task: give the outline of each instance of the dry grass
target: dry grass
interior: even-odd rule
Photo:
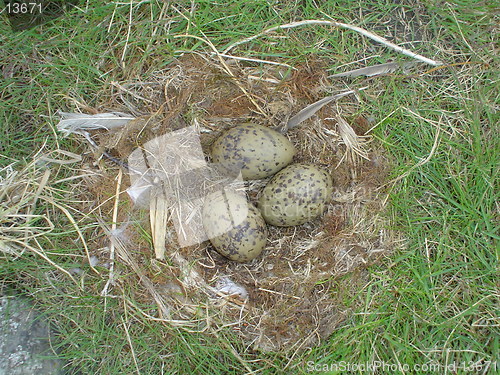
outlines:
[[[121,194],[125,189],[119,177],[117,184],[101,185],[97,203],[99,222],[110,241],[110,259],[115,251],[120,261],[116,266],[132,269],[134,277],[120,277],[106,285],[106,294],[111,286],[128,289],[126,285],[139,280],[149,296],[141,296],[155,302],[158,308],[156,314],[140,312],[143,316],[192,331],[215,333],[222,329],[229,329],[241,337],[249,348],[267,351],[285,351],[293,354],[316,345],[331,334],[347,314],[330,290],[338,277],[363,268],[399,245],[396,235],[387,230],[388,224],[384,216],[384,192],[376,190],[383,185],[387,166],[379,150],[370,149],[370,136],[357,134],[342,116],[357,112],[362,95],[341,100],[322,109],[312,118],[286,133],[299,150],[295,160],[321,165],[330,171],[336,183],[336,190],[331,204],[323,217],[301,226],[289,228],[270,228],[268,244],[263,255],[247,265],[230,262],[216,253],[208,242],[195,246],[180,248],[171,220],[167,221],[172,211],[167,209],[150,211],[150,223],[139,217],[128,196]],[[154,137],[189,125],[188,121],[198,125],[204,150],[226,128],[245,121],[251,121],[278,128],[293,115],[292,109],[303,107],[323,95],[335,93],[335,85],[327,80],[325,70],[313,80],[303,78],[311,68],[297,67],[295,74],[279,79],[279,67],[273,66],[258,71],[238,62],[219,66],[219,59],[204,55],[186,57],[154,75],[158,81],[147,83],[124,82],[112,85],[111,102],[105,105],[116,110],[152,114],[138,118],[120,130],[98,131],[92,135],[99,145],[115,156],[124,159],[135,148],[145,144]],[[152,242],[157,251],[153,275],[139,265],[145,256],[153,262],[154,255],[147,241],[130,227],[116,236],[116,227],[135,220],[147,231],[153,230]],[[250,200],[255,201],[266,181],[256,181],[247,185]],[[101,163],[100,173],[108,176],[107,180],[114,181],[119,169]],[[238,295],[227,295],[227,279],[243,292]],[[87,188],[94,195],[95,182],[87,178]],[[155,209],[162,197],[154,197]],[[94,248],[101,248],[103,243],[95,243]],[[110,280],[114,277],[111,269]]]
[[[70,202],[62,201],[58,196],[60,192],[53,186],[66,181],[56,178],[58,174],[50,165],[60,166],[73,164],[81,161],[81,157],[66,151],[57,150],[46,153],[42,149],[34,156],[33,161],[21,170],[15,170],[15,165],[10,165],[0,170],[0,255],[8,253],[8,259],[14,259],[31,254],[35,254],[50,264],[76,284],[79,284],[72,274],[52,260],[43,244],[56,227],[52,220],[59,215],[64,216],[75,231],[84,249],[90,264],[90,255],[86,240],[79,225],[77,218],[81,216],[81,212],[76,211]],[[44,205],[48,207],[45,212],[38,212],[39,201],[44,201]],[[76,176],[65,180],[70,181],[75,179],[79,180],[82,176]],[[68,254],[77,258],[81,256]]]

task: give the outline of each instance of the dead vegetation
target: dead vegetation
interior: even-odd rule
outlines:
[[[113,109],[139,116],[124,127],[107,131],[93,131],[92,138],[100,148],[88,150],[84,163],[91,172],[82,177],[81,195],[91,205],[80,207],[96,216],[105,236],[87,240],[90,252],[103,249],[96,257],[108,256],[115,268],[111,269],[105,295],[113,288],[135,289],[141,300],[155,302],[157,313],[141,312],[145,317],[188,329],[213,333],[226,328],[240,336],[249,348],[261,350],[295,352],[315,345],[332,333],[348,313],[343,307],[336,291],[340,276],[361,271],[396,246],[397,237],[388,230],[384,214],[383,191],[379,190],[386,178],[387,163],[381,150],[375,147],[366,131],[371,127],[368,114],[360,113],[359,95],[351,95],[321,109],[315,116],[286,133],[298,149],[295,161],[319,164],[331,172],[335,182],[333,201],[322,217],[301,226],[286,228],[271,227],[267,246],[262,256],[250,263],[238,264],[227,260],[214,251],[209,242],[180,249],[167,209],[150,222],[146,210],[135,207],[125,192],[129,182],[114,163],[102,157],[104,151],[123,161],[135,149],[154,137],[194,124],[198,126],[204,151],[222,131],[236,124],[250,121],[279,128],[300,109],[321,98],[346,89],[328,81],[320,63],[314,61],[290,71],[277,66],[253,67],[248,63],[228,60],[222,69],[219,61],[203,55],[190,55],[174,62],[166,70],[154,73],[154,82],[124,82],[110,87],[109,100],[97,112]],[[166,221],[166,260],[155,259],[149,236],[156,220]],[[248,183],[247,189],[250,200],[255,201],[266,181]],[[140,285],[133,288],[126,287],[139,281]]]

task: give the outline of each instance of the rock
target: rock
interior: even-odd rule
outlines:
[[[62,374],[63,361],[56,359],[49,359],[44,357],[53,357],[54,353],[50,346],[49,338],[50,330],[48,322],[35,310],[27,298],[16,296],[4,296],[0,295],[0,375],[53,375]]]

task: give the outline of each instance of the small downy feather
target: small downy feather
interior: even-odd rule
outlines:
[[[416,63],[414,62],[407,62],[405,63],[387,63],[375,65],[349,71],[328,76],[328,78],[352,77],[365,76],[370,77],[384,74],[393,72],[400,68],[405,69]]]
[[[356,91],[353,90],[345,92],[339,94],[323,98],[316,102],[309,105],[300,111],[294,116],[290,118],[284,130],[284,132],[297,126],[304,121],[311,117],[324,106],[329,103],[336,100],[348,95],[355,93]],[[367,87],[362,88],[357,90],[358,92],[367,88]]]
[[[71,113],[58,111],[58,115],[62,118],[61,119],[56,128],[66,136],[67,136],[73,133],[80,134],[88,130],[97,129],[111,129],[123,126],[135,118],[128,114],[119,112],[99,113],[101,114],[90,115],[78,113]]]
[[[215,288],[216,292],[229,296],[234,296],[238,297],[243,301],[248,298],[248,293],[243,286],[232,281],[229,277],[225,276],[220,276],[217,281]]]

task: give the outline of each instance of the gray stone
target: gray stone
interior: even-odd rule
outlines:
[[[27,298],[16,296],[0,296],[0,375],[55,375],[62,374],[63,361],[46,357],[55,356],[49,341],[50,330],[48,322],[33,307]]]

